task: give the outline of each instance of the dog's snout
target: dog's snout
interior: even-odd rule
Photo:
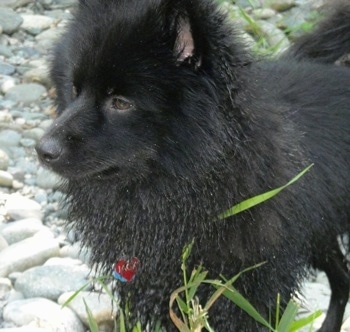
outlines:
[[[58,140],[53,138],[47,138],[43,137],[39,142],[35,148],[39,157],[43,163],[48,164],[48,165],[57,160],[58,160],[62,153],[62,147]]]

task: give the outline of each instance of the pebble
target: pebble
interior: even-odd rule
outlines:
[[[10,8],[0,7],[0,25],[2,28],[3,33],[9,34],[10,35],[16,31],[19,28],[23,21],[22,17]]]
[[[17,220],[28,218],[36,218],[41,219],[42,216],[41,205],[33,200],[23,196],[18,193],[14,193],[9,196],[5,204],[5,208],[8,216],[12,219]]]
[[[24,271],[35,266],[42,265],[48,258],[59,255],[59,243],[45,232],[43,233],[39,232],[34,236],[13,244],[4,249],[0,253],[0,277],[8,276],[10,273],[18,271]]]
[[[7,171],[0,170],[0,187],[12,187],[13,181],[13,177],[10,173],[6,172]]]
[[[88,283],[87,279],[90,270],[87,266],[57,265],[52,265],[50,264],[31,268],[21,274],[16,281],[15,286],[15,290],[21,292],[25,298],[29,298],[42,297],[56,301],[63,293],[72,291],[73,293]]]
[[[23,20],[21,27],[21,29],[23,29],[27,32],[33,35],[36,35],[49,28],[54,23],[54,19],[53,18],[41,15],[37,15],[23,14],[21,16]]]
[[[0,147],[6,147],[17,146],[19,143],[21,139],[21,134],[16,131],[12,130],[2,130],[4,131],[0,131]]]
[[[9,157],[5,151],[0,149],[0,170],[4,170],[3,171],[8,169],[9,163]]]
[[[55,302],[42,298],[36,298],[32,299],[26,299],[14,301],[5,306],[3,313],[4,322],[11,322],[17,326],[27,326],[43,328],[47,331],[64,331],[85,332],[84,326],[78,318],[72,311],[72,310],[66,307],[63,308]]]
[[[86,309],[85,304],[90,310],[99,327],[99,331],[103,330],[112,331],[114,324],[114,320],[116,316],[116,303],[113,304],[111,298],[107,294],[103,294],[82,291],[71,301],[66,305],[73,310],[78,316],[85,325],[88,325],[89,320]],[[62,305],[75,293],[69,292],[60,296],[58,303]]]
[[[8,244],[12,245],[11,244],[19,242],[25,239],[33,236],[37,233],[46,229],[48,229],[42,223],[41,219],[31,218],[27,219],[19,220],[14,222],[10,222],[1,226],[0,228],[2,236],[4,237]]]
[[[18,103],[28,104],[39,101],[40,98],[46,93],[46,89],[43,85],[35,83],[27,83],[25,84],[20,84],[15,86],[7,91],[5,95],[5,99],[8,99]]]

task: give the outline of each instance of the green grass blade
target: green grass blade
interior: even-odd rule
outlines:
[[[289,329],[288,332],[294,332],[298,331],[302,328],[310,324],[316,319],[322,315],[322,311],[321,310],[317,310],[317,311],[313,313],[306,317],[300,319],[296,321],[291,324]]]
[[[273,197],[279,193],[283,190],[297,181],[307,172],[313,167],[313,164],[309,166],[291,180],[286,184],[280,187],[259,195],[255,196],[240,203],[239,203],[218,216],[219,219],[224,219],[239,213],[255,206]]]
[[[280,331],[289,331],[291,325],[294,321],[298,311],[299,307],[295,302],[291,300],[288,304],[279,322],[277,330]]]
[[[93,316],[91,311],[89,307],[88,307],[86,302],[84,298],[83,300],[85,308],[88,318],[88,324],[91,332],[99,332],[97,323],[94,317]]]
[[[123,310],[120,309],[119,312],[119,332],[126,332],[125,319]]]
[[[253,306],[250,302],[243,297],[232,285],[230,289],[226,289],[223,293],[224,296],[234,303],[243,310],[255,320],[271,330],[271,331],[275,331],[275,330],[260,314]]]
[[[63,308],[69,305],[69,303],[71,303],[76,296],[80,293],[86,288],[88,287],[90,283],[87,283],[81,287],[76,291],[62,304],[62,308]]]

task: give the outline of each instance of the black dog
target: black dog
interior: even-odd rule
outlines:
[[[55,49],[51,73],[57,89],[58,117],[37,146],[37,151],[42,162],[65,178],[71,220],[87,246],[92,248],[92,261],[102,263],[105,271],[112,273],[113,263],[120,267],[118,278],[132,281],[120,284],[122,301],[129,297],[135,319],[151,330],[158,319],[169,332],[175,330],[168,317],[169,296],[182,282],[180,266],[182,248],[195,239],[188,269],[202,263],[213,279],[222,274],[228,278],[245,268],[264,261],[265,265],[243,275],[235,285],[266,318],[274,310],[277,294],[286,302],[297,288],[307,266],[311,265],[326,271],[333,291],[328,313],[321,332],[339,331],[349,292],[348,268],[337,242],[338,235],[348,234],[350,226],[350,70],[330,64],[350,48],[350,5],[342,8],[312,34],[300,40],[278,61],[255,61],[240,41],[239,35],[211,0],[81,0],[75,17]],[[262,331],[266,330],[223,297],[211,308],[210,321],[216,331]],[[313,162],[315,166],[298,182],[271,200],[224,220],[218,220],[217,216],[236,203],[284,184]],[[135,279],[121,272],[126,261],[138,268]],[[210,288],[200,292],[203,302]]]

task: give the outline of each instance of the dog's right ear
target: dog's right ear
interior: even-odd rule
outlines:
[[[195,69],[199,68],[201,64],[201,56],[199,52],[199,49],[196,44],[193,33],[191,22],[189,17],[185,15],[179,15],[175,20],[175,26],[176,36],[173,50],[176,60],[179,65],[184,64],[190,65]]]

